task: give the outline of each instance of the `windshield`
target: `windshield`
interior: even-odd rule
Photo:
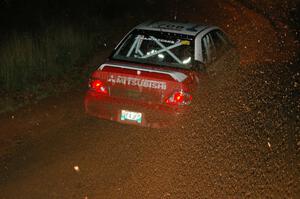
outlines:
[[[123,60],[156,65],[176,67],[179,68],[185,68],[187,69],[192,67],[193,59],[193,51],[192,38],[190,38],[185,35],[174,34],[170,35],[168,33],[164,33],[152,31],[135,31],[129,35],[117,50],[112,56],[113,59]]]

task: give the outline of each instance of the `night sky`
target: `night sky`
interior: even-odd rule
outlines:
[[[78,22],[93,17],[101,17],[105,19],[110,19],[119,18],[128,15],[135,15],[133,16],[144,15],[143,10],[155,7],[155,2],[151,1],[146,1],[142,3],[137,0],[129,0],[125,1],[119,0],[87,0],[83,1],[65,0],[30,0],[32,1],[24,0],[0,0],[0,22],[2,31],[8,29],[34,28],[49,22],[67,20]],[[159,3],[161,8],[164,1],[159,2]]]

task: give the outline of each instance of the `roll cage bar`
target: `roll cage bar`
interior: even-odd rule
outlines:
[[[126,57],[130,57],[132,55],[133,51],[141,56],[140,58],[145,59],[159,54],[165,52],[171,56],[178,64],[184,64],[174,53],[170,51],[170,50],[178,47],[184,45],[189,45],[189,41],[184,40],[180,40],[178,41],[174,44],[167,46],[163,44],[160,40],[153,36],[150,36],[151,41],[153,41],[162,49],[156,51],[144,54],[141,50],[140,48],[144,39],[144,37],[143,35],[139,35],[137,36],[136,36],[135,40],[129,50],[126,55]]]

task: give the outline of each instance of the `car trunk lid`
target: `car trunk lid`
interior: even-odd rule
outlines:
[[[159,104],[164,103],[167,98],[171,96],[174,92],[182,90],[184,86],[183,82],[188,78],[187,74],[181,71],[175,70],[169,70],[161,69],[161,67],[156,67],[142,66],[130,64],[131,65],[126,64],[106,63],[101,65],[97,71],[93,74],[93,78],[100,79],[107,87],[109,91],[109,96],[115,98],[127,100],[133,100],[150,104],[154,103]]]

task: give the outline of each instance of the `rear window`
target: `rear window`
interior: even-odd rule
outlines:
[[[166,66],[181,68],[191,68],[194,60],[193,38],[189,36],[185,35],[161,32],[151,31],[133,31],[123,42],[115,52],[112,56],[112,59],[122,60],[155,65]]]

